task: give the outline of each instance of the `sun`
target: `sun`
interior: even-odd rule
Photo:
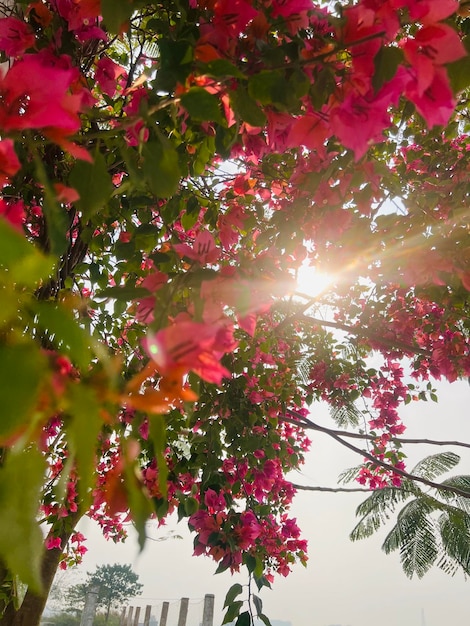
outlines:
[[[326,291],[333,281],[333,276],[318,271],[315,267],[310,265],[306,262],[297,270],[296,288],[296,292],[311,298],[316,298]]]

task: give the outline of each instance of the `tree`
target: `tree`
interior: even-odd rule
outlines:
[[[138,575],[132,569],[130,565],[122,565],[117,563],[113,565],[106,565],[98,566],[93,573],[88,572],[85,583],[74,585],[69,589],[67,593],[69,604],[73,607],[84,602],[87,591],[94,587],[98,587],[98,596],[97,607],[103,608],[105,612],[105,623],[108,623],[111,608],[120,608],[130,598],[134,598],[140,594],[143,586],[138,581]]]
[[[390,519],[397,506],[408,499],[412,498],[398,513],[395,523],[383,542],[382,549],[387,553],[398,550],[404,572],[410,578],[415,574],[420,578],[435,564],[444,571],[453,574],[460,568],[468,576],[470,572],[470,519],[468,498],[435,489],[433,493],[426,492],[410,480],[404,480],[399,488],[389,487],[373,492],[357,509],[356,513],[361,519],[350,535],[353,541],[369,537]],[[431,481],[456,466],[460,459],[455,453],[447,452],[426,457],[412,470],[413,474]],[[470,486],[470,477],[466,474],[446,479],[442,484],[468,491]]]
[[[195,553],[212,556],[221,572],[246,566],[259,587],[269,585],[275,574],[287,575],[295,562],[306,563],[306,544],[288,510],[295,490],[285,474],[299,467],[309,446],[309,405],[320,398],[330,404],[334,420],[368,442],[358,480],[371,489],[401,485],[404,479],[420,482],[406,471],[399,408],[406,401],[436,399],[432,379],[454,380],[470,375],[467,151],[469,67],[467,5],[456,0],[360,0],[335,4],[298,0],[169,0],[149,4],[143,0],[23,0],[0,3],[0,50],[6,65],[0,80],[0,288],[0,379],[2,402],[0,438],[0,625],[37,624],[56,570],[78,561],[86,548],[76,526],[83,515],[91,516],[115,541],[124,537],[122,520],[131,517],[144,544],[146,519],[177,513],[195,532]],[[316,296],[298,293],[294,279],[304,262],[329,275],[329,284]],[[234,588],[229,594],[228,612],[240,625],[253,621]],[[29,585],[23,600],[17,593],[18,580]],[[445,485],[447,493],[466,495],[467,490]],[[342,446],[348,440],[330,430]]]

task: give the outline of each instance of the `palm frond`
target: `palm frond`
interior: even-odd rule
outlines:
[[[348,426],[352,426],[357,427],[362,419],[362,415],[359,409],[351,402],[340,406],[330,406],[330,415],[337,425],[338,427],[345,428]]]
[[[455,495],[447,491],[438,491],[440,496],[441,497],[447,500],[454,500],[457,506],[470,514],[470,475],[460,475],[456,476],[453,476],[441,482],[444,485],[454,487],[461,490],[469,492],[469,498],[463,496]]]
[[[395,525],[385,539],[382,548],[387,555],[396,550],[400,550],[400,558],[404,572],[410,579],[416,574],[420,579],[432,566],[438,557],[439,549],[434,521],[428,516],[431,510],[423,500],[412,500],[399,513]]]
[[[466,512],[456,508],[448,508],[439,518],[438,523],[443,549],[450,559],[455,561],[463,570],[466,575],[470,575],[470,515]]]
[[[428,456],[421,460],[410,472],[428,480],[433,480],[437,477],[455,467],[460,462],[460,456],[453,452],[447,451]]]
[[[403,484],[401,488],[397,488],[393,487],[381,489],[372,492],[370,496],[357,507],[356,512],[356,516],[362,516],[362,518],[350,533],[350,540],[355,541],[369,537],[389,520],[396,507],[397,503],[406,500],[411,494],[411,492],[403,489]]]

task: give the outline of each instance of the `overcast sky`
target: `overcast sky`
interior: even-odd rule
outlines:
[[[469,624],[468,584],[460,573],[453,578],[435,569],[421,580],[408,580],[402,572],[397,553],[387,556],[379,550],[386,531],[372,539],[351,543],[347,537],[355,523],[354,508],[365,497],[361,494],[330,494],[299,492],[292,511],[309,542],[309,566],[305,569],[299,565],[287,579],[277,578],[272,589],[261,592],[265,613],[273,619],[291,622],[292,626],[436,626]],[[233,578],[228,574],[214,576],[215,564],[206,557],[192,557],[192,540],[183,523],[158,530],[153,524],[148,531],[156,539],[163,537],[171,527],[185,538],[181,540],[150,541],[141,556],[132,537],[122,546],[104,540],[87,520],[81,528],[89,538],[88,545],[89,551],[75,577],[83,576],[97,565],[108,563],[131,563],[145,587],[139,603],[155,605],[154,610],[158,618],[161,600],[171,600],[172,620],[176,620],[177,598],[190,597],[190,616],[196,615],[186,626],[197,626],[202,616],[202,599],[206,593],[216,594],[216,618],[214,626],[220,626],[225,593],[234,582],[247,583],[244,576]],[[414,403],[405,408],[408,437],[470,440],[470,387],[467,382],[441,386],[439,403]],[[359,462],[354,454],[327,440],[327,436],[314,433],[311,451],[301,476],[293,475],[292,481],[305,484],[334,486],[338,472]],[[413,446],[409,451],[408,468],[431,451],[422,446]],[[463,459],[453,473],[470,473],[470,454],[456,449]],[[329,424],[325,407],[313,406],[312,418]],[[433,448],[432,453],[442,449]]]

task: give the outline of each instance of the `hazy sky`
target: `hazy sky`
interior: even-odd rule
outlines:
[[[290,621],[293,626],[423,626],[423,610],[425,626],[461,625],[469,623],[468,585],[460,573],[453,578],[435,569],[421,580],[408,580],[402,572],[397,553],[387,556],[379,550],[386,531],[371,539],[352,544],[347,536],[355,524],[354,507],[365,498],[364,494],[331,494],[299,492],[292,511],[309,542],[309,566],[305,569],[299,565],[288,578],[276,578],[273,589],[261,592],[265,613],[272,619]],[[131,563],[145,586],[140,603],[156,605],[161,601],[189,597],[195,612],[207,592],[216,596],[216,626],[220,624],[225,593],[234,582],[247,583],[244,575],[234,579],[228,574],[214,576],[215,564],[206,557],[192,557],[192,541],[184,523],[171,525],[184,539],[159,542],[150,541],[141,556],[131,537],[123,546],[106,542],[88,521],[81,528],[89,538],[89,550],[78,573],[93,570],[96,565],[107,563]],[[405,436],[440,439],[458,439],[470,442],[470,387],[466,381],[441,387],[439,403],[414,403],[405,408],[408,429]],[[341,470],[358,464],[358,459],[350,452],[329,441],[325,435],[312,433],[312,448],[302,474],[291,477],[297,483],[333,486]],[[409,469],[418,460],[431,452],[421,445],[409,448]],[[462,449],[456,450],[463,458],[453,473],[470,473],[470,455]],[[325,408],[313,406],[312,418],[329,424]],[[155,538],[163,537],[167,531],[152,525],[148,532]],[[432,452],[443,450],[433,447]]]

